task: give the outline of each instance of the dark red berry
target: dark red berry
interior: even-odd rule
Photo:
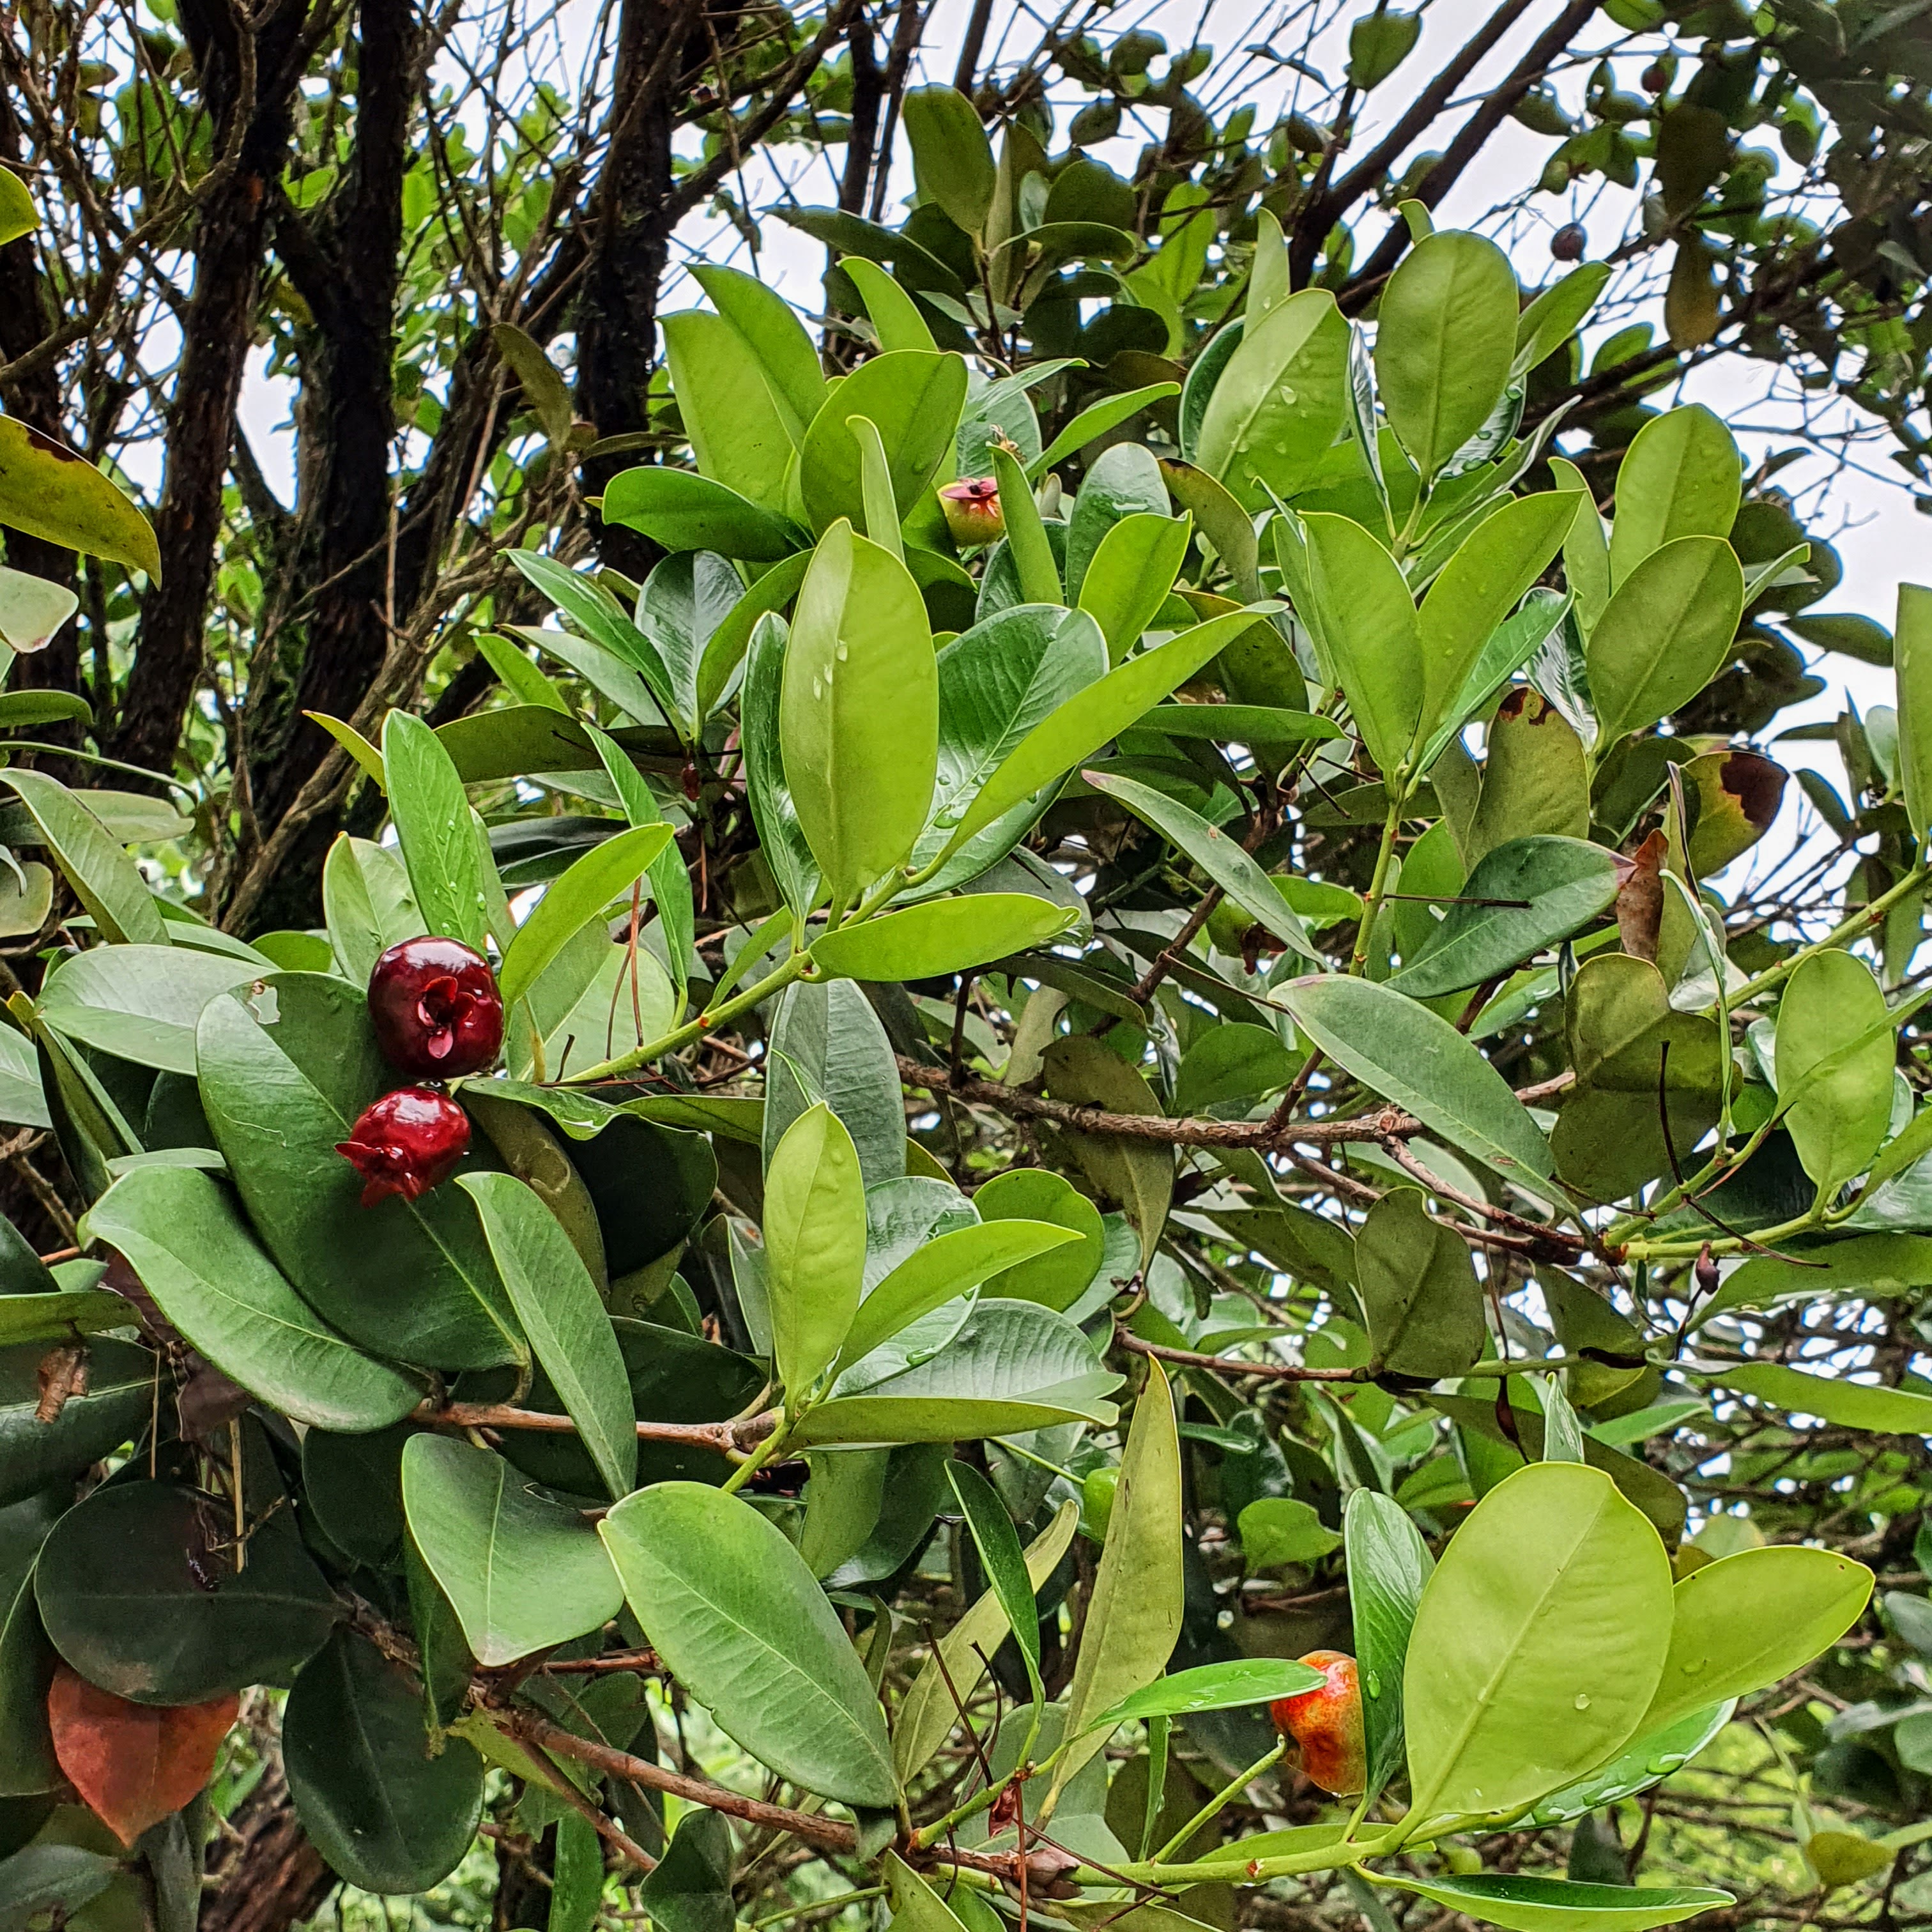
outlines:
[[[505,1028],[503,1006],[490,968],[483,957],[455,940],[424,935],[392,946],[376,962],[368,987],[368,1004],[379,1045],[388,1062],[404,1072],[424,1078],[452,1078],[485,1070],[496,1060]]]
[[[1573,262],[1581,260],[1585,252],[1586,243],[1586,231],[1580,224],[1571,223],[1558,230],[1551,238],[1550,248],[1552,256],[1560,262]]]
[[[470,1145],[470,1125],[466,1112],[449,1095],[435,1088],[420,1086],[399,1089],[383,1096],[364,1110],[352,1127],[350,1138],[336,1147],[365,1179],[361,1204],[369,1208],[392,1193],[412,1202],[447,1178]]]

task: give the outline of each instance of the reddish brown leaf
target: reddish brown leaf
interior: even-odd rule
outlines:
[[[1653,830],[1632,856],[1618,861],[1619,884],[1616,900],[1616,912],[1622,950],[1635,957],[1654,963],[1657,955],[1664,901],[1661,871],[1668,854],[1667,841],[1661,830]]]
[[[94,1686],[63,1663],[58,1668],[47,1700],[54,1750],[61,1768],[85,1802],[130,1848],[148,1828],[187,1804],[208,1783],[220,1743],[236,1718],[240,1700],[233,1693],[204,1704],[180,1707],[149,1706],[130,1702]]]

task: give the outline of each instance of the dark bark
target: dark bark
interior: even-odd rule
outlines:
[[[620,116],[590,210],[588,257],[577,311],[578,356],[577,408],[603,438],[635,433],[646,426],[648,386],[656,357],[658,294],[668,261],[671,227],[672,142],[686,34],[696,9],[655,0],[626,0],[621,17],[614,99]],[[646,538],[599,520],[596,536],[602,561],[639,580],[662,553]],[[599,493],[616,473],[636,464],[635,454],[618,454],[590,459],[582,470],[586,494]]]
[[[34,348],[52,332],[56,320],[52,302],[38,269],[32,232],[0,247],[0,362],[11,361]],[[67,442],[62,410],[62,373],[56,361],[50,361],[22,380],[8,382],[0,391],[8,412],[45,435]],[[10,528],[4,532],[5,559],[10,566],[70,587],[76,584],[77,559],[74,551]],[[81,692],[76,626],[70,620],[34,659],[31,682],[38,686]],[[26,136],[6,88],[0,88],[0,160],[25,162]],[[56,742],[79,742],[79,727],[62,724],[39,728],[35,735]],[[55,766],[57,776],[71,774]]]
[[[211,1864],[199,1918],[198,1932],[283,1932],[315,1914],[338,1881],[301,1829],[277,1760],[229,1819],[211,1850]]]
[[[362,0],[359,10],[353,160],[341,186],[313,221],[283,204],[275,221],[275,247],[315,319],[309,377],[316,400],[308,425],[317,460],[306,527],[312,534],[300,568],[311,590],[302,622],[292,627],[299,650],[299,667],[283,670],[285,697],[261,724],[250,776],[258,822],[270,827],[284,814],[331,742],[302,712],[314,710],[345,716],[354,712],[382,662],[389,639],[391,454],[395,428],[392,377],[394,311],[400,272],[403,182],[410,160],[409,131],[424,37],[413,0]]]
[[[115,757],[164,770],[171,766],[184,720],[204,668],[203,634],[220,531],[223,490],[235,433],[236,407],[262,280],[272,211],[271,189],[286,161],[306,8],[303,0],[279,0],[254,33],[254,98],[244,98],[243,54],[233,10],[208,0],[182,0],[179,15],[196,62],[202,100],[215,126],[218,152],[238,140],[235,168],[202,202],[195,228],[195,279],[183,320],[183,345],[167,418],[166,472],[154,523],[162,568],[160,581],[145,598],[137,648],[110,746]]]

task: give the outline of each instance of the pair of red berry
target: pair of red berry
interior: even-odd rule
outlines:
[[[503,1005],[488,962],[470,948],[452,940],[428,935],[400,942],[381,955],[372,973],[367,997],[378,1044],[391,1064],[427,1083],[481,1071],[495,1061],[505,1030]],[[470,1146],[468,1115],[439,1084],[421,1084],[390,1091],[364,1110],[338,1149],[364,1178],[362,1205],[370,1208],[392,1193],[412,1202],[448,1178]]]

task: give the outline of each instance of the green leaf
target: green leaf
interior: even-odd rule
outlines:
[[[16,652],[29,653],[44,648],[73,616],[79,605],[79,594],[70,588],[17,570],[0,566],[0,641]]]
[[[1758,1255],[1725,1275],[1717,1293],[1699,1306],[1690,1325],[1698,1328],[1718,1314],[1738,1309],[1768,1310],[1794,1301],[1820,1301],[1858,1296],[1877,1299],[1902,1297],[1911,1291],[1932,1286],[1932,1238],[1900,1233],[1865,1234],[1835,1241],[1790,1258],[1774,1254]]]
[[[1166,1217],[1174,1186],[1173,1150],[1161,1144],[1073,1130],[1069,1132],[1074,1156],[1096,1187],[1122,1205],[1139,1238],[1142,1268],[1150,1265]],[[1048,1089],[1054,1097],[1115,1113],[1158,1115],[1162,1110],[1143,1076],[1091,1035],[1075,1035],[1053,1040],[1043,1057]]]
[[[1326,963],[1273,880],[1237,841],[1164,793],[1135,780],[1096,770],[1082,773],[1087,782],[1120,803],[1161,832],[1198,865],[1237,906],[1297,953],[1318,965]]]
[[[68,1341],[77,1336],[98,1334],[130,1326],[134,1314],[127,1300],[113,1292],[82,1288],[53,1289],[46,1292],[7,1293],[0,1296],[0,1348]]]
[[[1168,1379],[1159,1361],[1149,1358],[1148,1377],[1136,1403],[1067,1702],[1064,1735],[1076,1741],[1060,1761],[1043,1810],[1048,1809],[1074,1774],[1105,1745],[1108,1734],[1097,1719],[1161,1676],[1180,1633],[1183,1608],[1182,1474],[1174,1411]]]
[[[1600,262],[1585,263],[1563,275],[1542,292],[1523,310],[1518,321],[1514,371],[1525,375],[1538,368],[1574,336],[1593,308],[1611,277],[1611,264]]]
[[[159,551],[153,528],[132,500],[100,469],[72,450],[28,426],[18,415],[0,418],[0,525],[14,528],[44,541],[140,570],[157,586],[160,578]]]
[[[0,1923],[8,1932],[27,1932],[34,1924],[85,1918],[85,1910],[126,1871],[123,1861],[68,1844],[51,1841],[28,1844],[0,1864]]]
[[[592,1932],[599,1911],[605,1874],[602,1840],[596,1828],[580,1813],[571,1810],[556,1820],[552,1884],[545,1923],[547,1932]]]
[[[821,894],[819,871],[785,780],[782,754],[782,692],[789,632],[783,619],[769,614],[760,617],[751,633],[740,708],[747,799],[764,854],[788,905],[801,916],[810,910]]]
[[[780,387],[767,382],[760,355],[747,339],[724,317],[694,309],[661,319],[664,355],[679,410],[700,473],[777,516],[785,514],[788,476],[802,432],[802,416]]]
[[[1040,1671],[1040,1619],[1020,1542],[1006,1509],[987,1479],[971,1467],[954,1459],[946,1465],[946,1476],[988,1578],[998,1597],[1025,1666],[1036,1707],[1044,1700]]]
[[[1137,443],[1121,442],[1105,449],[1089,467],[1076,496],[1066,527],[1064,542],[1066,595],[1071,599],[1079,596],[1091,561],[1109,531],[1120,521],[1135,513],[1168,516],[1171,505],[1161,466],[1149,451]]]
[[[170,943],[165,923],[140,872],[112,832],[88,808],[83,799],[45,774],[11,768],[0,779],[17,794],[71,887],[105,938],[112,942],[162,946]]]
[[[760,616],[778,611],[793,601],[808,568],[812,553],[801,548],[762,574],[739,599],[730,614],[712,634],[698,668],[698,704],[700,716],[707,718],[725,698],[746,656],[754,628]]]
[[[689,874],[673,836],[646,868],[671,967],[671,976],[681,998],[686,988],[694,930],[694,908]],[[592,724],[587,732],[616,791],[627,820],[634,829],[669,824],[650,788],[634,764],[613,740]]]
[[[385,720],[382,743],[390,812],[409,873],[412,896],[431,932],[459,940],[480,953],[487,947],[488,922],[482,856],[472,826],[470,807],[460,778],[447,751],[428,724],[406,711],[394,709]]]
[[[1898,767],[1910,828],[1914,837],[1922,840],[1932,822],[1932,590],[1903,583],[1899,587],[1894,647],[1898,705]]]
[[[44,1492],[10,1504],[0,1512],[0,1797],[15,1798],[54,1792],[64,1780],[50,1732],[46,1698],[56,1666],[56,1654],[41,1629],[34,1591],[34,1569],[45,1538],[67,1506],[64,1497]]]
[[[777,1774],[822,1796],[856,1806],[891,1807],[899,1792],[884,1716],[864,1668],[815,1580],[784,1533],[744,1501],[702,1484],[663,1483],[627,1497],[598,1524],[634,1614],[665,1664],[730,1737]]]
[[[1641,1792],[1689,1762],[1726,1727],[1736,1707],[1732,1700],[1700,1709],[1659,1730],[1640,1730],[1635,1741],[1615,1758],[1577,1782],[1538,1802],[1528,1816],[1538,1826],[1570,1822],[1604,1806]]]
[[[723,556],[710,550],[685,551],[663,558],[652,568],[637,598],[635,620],[640,634],[664,668],[672,702],[671,718],[681,739],[695,743],[703,722],[699,698],[699,670],[712,636],[730,616],[742,598],[744,587],[737,570]]]
[[[958,1721],[959,1700],[970,1703],[986,1670],[985,1660],[995,1652],[1010,1629],[999,1592],[989,1588],[959,1618],[930,1652],[898,1707],[893,1736],[894,1757],[899,1778],[909,1782],[922,1770]],[[1078,1504],[1070,1501],[1063,1504],[1048,1526],[1024,1552],[1030,1594],[1037,1592],[1064,1556],[1078,1522]]]
[[[1414,1811],[1418,1816],[1509,1812],[1566,1784],[1612,1755],[1636,1732],[1662,1675],[1671,1613],[1670,1564],[1656,1531],[1600,1472],[1570,1462],[1528,1464],[1488,1492],[1462,1522],[1424,1591],[1411,1636],[1404,1676],[1404,1706]]]
[[[191,1491],[164,1481],[125,1480],[98,1489],[54,1526],[35,1568],[36,1600],[48,1636],[72,1667],[99,1687],[136,1704],[168,1706],[206,1702],[259,1683],[284,1683],[326,1642],[340,1608],[307,1552],[292,1510],[276,1510],[251,1531],[245,1568],[236,1572],[232,1550],[211,1549],[206,1501]],[[224,1534],[217,1515],[212,1535]],[[190,1559],[205,1567],[198,1577]]]
[[[1761,1362],[1705,1372],[1720,1386],[1757,1397],[1788,1413],[1813,1414],[1830,1424],[1875,1434],[1913,1436],[1932,1433],[1932,1396],[1910,1389],[1898,1389],[1816,1374],[1776,1363]]]
[[[1503,1932],[1647,1932],[1647,1928],[1670,1924],[1734,1903],[1734,1894],[1716,1888],[1689,1886],[1642,1888],[1592,1884],[1529,1874],[1447,1875],[1426,1883],[1405,1875],[1395,1881],[1401,1888],[1481,1924],[1504,1928]]]
[[[1073,1231],[1029,1220],[1001,1220],[958,1228],[926,1241],[898,1264],[865,1297],[844,1340],[839,1358],[842,1366],[856,1361],[920,1317],[1012,1269],[1079,1239]]]
[[[1699,404],[1674,408],[1647,422],[1633,439],[1618,469],[1616,488],[1616,513],[1609,543],[1611,583],[1618,586],[1642,560],[1667,543],[1686,536],[1730,537],[1741,497],[1742,466],[1736,443],[1724,422],[1708,409]]]
[[[1078,1237],[1078,1242],[1043,1251],[1036,1258],[991,1277],[986,1286],[988,1294],[1034,1302],[1058,1312],[1071,1306],[1092,1282],[1105,1257],[1105,1227],[1097,1208],[1062,1176],[1046,1168],[1013,1168],[994,1176],[976,1190],[971,1204],[985,1223],[1008,1220],[1058,1226]]]
[[[1548,1142],[1506,1083],[1472,1042],[1436,1014],[1388,987],[1364,980],[1335,976],[1293,981],[1276,992],[1308,1038],[1357,1078],[1424,1121],[1432,1130],[1508,1178],[1528,1186],[1552,1178],[1552,1163]]]
[[[1350,86],[1362,92],[1370,91],[1392,75],[1415,46],[1421,29],[1420,8],[1407,13],[1379,4],[1372,12],[1354,20],[1350,28],[1346,77]]]
[[[1392,556],[1368,531],[1346,518],[1322,512],[1304,518],[1312,617],[1370,754],[1385,773],[1393,774],[1402,766],[1423,726],[1425,677],[1420,634],[1410,590]]]
[[[510,626],[509,629],[562,657],[634,717],[652,722],[653,710],[661,710],[667,720],[675,719],[676,710],[669,675],[654,644],[635,625],[604,585],[551,557],[517,548],[509,556],[518,570],[568,616],[581,635]]]
[[[1832,1551],[1798,1544],[1750,1549],[1698,1568],[1675,1586],[1668,1656],[1656,1692],[1637,1729],[1643,1734],[1660,1730],[1713,1702],[1743,1696],[1778,1684],[1827,1649],[1857,1622],[1870,1597],[1874,1577],[1864,1565]]]
[[[212,998],[254,979],[260,967],[184,946],[136,944],[98,946],[61,961],[44,981],[39,1016],[65,1036],[140,1064],[191,1076],[195,1072],[195,1030],[201,1012]]]
[[[1424,1193],[1412,1186],[1392,1189],[1372,1207],[1356,1236],[1357,1276],[1375,1363],[1389,1372],[1427,1382],[1460,1376],[1480,1355],[1486,1334],[1481,1296],[1467,1246],[1454,1231],[1430,1221]]]
[[[935,353],[938,346],[928,326],[913,298],[884,267],[862,256],[846,255],[838,265],[858,290],[882,353],[908,350]]]
[[[1236,1523],[1246,1573],[1251,1575],[1289,1564],[1311,1564],[1340,1546],[1343,1538],[1324,1526],[1315,1507],[1304,1502],[1284,1497],[1264,1496],[1246,1504],[1239,1512]]]
[[[89,1229],[124,1256],[169,1322],[222,1372],[280,1412],[314,1428],[350,1432],[381,1429],[410,1414],[422,1399],[422,1388],[387,1364],[363,1354],[314,1315],[257,1244],[224,1186],[206,1172],[187,1168],[148,1167],[124,1174],[90,1210]]]
[[[1549,492],[1514,500],[1485,519],[1456,549],[1431,584],[1418,618],[1424,680],[1420,736],[1428,738],[1441,726],[1459,727],[1460,700],[1492,637],[1531,590],[1560,549],[1583,499],[1576,492]]]
[[[905,863],[925,824],[937,770],[938,677],[929,628],[918,589],[902,563],[839,521],[822,538],[801,590],[784,668],[779,715],[784,772],[802,828],[837,906],[848,905],[885,874]]]
[[[1428,1548],[1406,1510],[1391,1498],[1370,1489],[1358,1489],[1348,1497],[1343,1524],[1355,1653],[1362,1697],[1370,1796],[1383,1789],[1402,1762],[1405,1736],[1403,1681],[1411,1633],[1423,1593],[1435,1566]]]
[[[1259,1657],[1210,1664],[1166,1676],[1100,1714],[1094,1721],[1112,1729],[1118,1724],[1156,1716],[1181,1716],[1270,1702],[1317,1688],[1325,1681],[1322,1672],[1298,1661]]]
[[[622,471],[605,486],[600,509],[603,522],[638,530],[669,552],[707,551],[748,562],[773,562],[805,547],[806,536],[790,521],[716,480],[654,464]]]
[[[1426,484],[1482,428],[1502,397],[1514,361],[1520,305],[1517,285],[1507,257],[1494,243],[1472,232],[1442,231],[1427,236],[1412,250],[1385,285],[1378,304],[1374,363],[1384,412]]]
[[[362,1634],[343,1629],[303,1669],[289,1694],[283,1718],[282,1747],[290,1795],[304,1831],[332,1869],[352,1885],[377,1894],[422,1892],[439,1883],[452,1871],[473,1840],[483,1797],[484,1764],[464,1738],[448,1738],[434,1756],[424,1750],[422,1695],[416,1682]]]
[[[578,860],[547,888],[536,908],[518,928],[504,957],[498,984],[506,1010],[526,997],[539,975],[581,928],[602,917],[611,903],[631,887],[673,843],[670,827],[661,823],[634,827],[598,844]]]
[[[1246,631],[1264,612],[1245,610],[1219,616],[1180,633],[1167,643],[1130,658],[1058,706],[1003,758],[952,832],[945,849],[955,850],[975,833],[1088,758],[1205,666],[1221,650]]]
[[[232,993],[209,1002],[196,1036],[200,1091],[208,1120],[257,1236],[303,1300],[352,1341],[392,1359],[446,1368],[478,1367],[524,1359],[524,1346],[468,1201],[445,1187],[411,1203],[394,1196],[367,1210],[360,1206],[361,1178],[337,1150],[363,1110],[396,1082],[375,1042],[362,990],[325,975],[273,974],[249,1002]]]
[[[1605,747],[1670,715],[1702,691],[1720,669],[1731,647],[1744,598],[1742,567],[1728,542],[1711,536],[1676,538],[1646,556],[1618,586],[1588,638],[1586,655],[1591,696],[1600,721],[1599,744]]]
[[[944,1442],[1013,1436],[1073,1420],[1111,1426],[1117,1412],[1106,1398],[1119,1387],[1120,1377],[1101,1370],[1082,1332],[1063,1318],[1032,1304],[983,1297],[938,1353],[886,1345],[842,1375],[830,1398],[806,1413],[792,1439],[802,1444]]]
[[[514,1312],[542,1366],[613,1498],[626,1495],[634,1484],[637,1460],[634,1415],[623,1360],[596,1284],[562,1226],[532,1189],[511,1174],[466,1174],[459,1184],[470,1194]]]
[[[38,1372],[46,1344],[38,1341],[0,1349],[0,1507],[10,1505],[78,1472],[141,1436],[152,1412],[155,1358],[146,1349],[103,1336],[90,1342],[89,1388],[69,1398],[56,1421],[44,1424],[35,1414],[40,1394]]]
[[[31,232],[39,223],[39,217],[29,193],[18,175],[9,169],[0,169],[0,246]]]
[[[410,1438],[402,1456],[402,1497],[409,1529],[428,1570],[456,1613],[470,1653],[484,1667],[499,1666],[597,1629],[616,1614],[623,1600],[619,1580],[591,1525],[579,1511],[544,1498],[494,1452],[427,1432]]]
[[[411,896],[406,869],[398,852],[338,833],[324,862],[322,888],[323,908],[331,945],[339,972],[359,986],[366,985],[377,958],[391,945],[424,932],[422,918]]]
[[[1155,706],[1141,721],[1144,728],[1182,739],[1204,738],[1219,742],[1268,745],[1346,738],[1348,734],[1328,718],[1304,711],[1241,704],[1184,704]]]
[[[771,1275],[773,1343],[778,1374],[793,1402],[802,1400],[838,1353],[857,1310],[865,1262],[866,1228],[864,1186],[853,1138],[831,1108],[821,1102],[798,1116],[778,1142],[766,1176],[763,1226]]]
[[[899,350],[872,358],[847,376],[813,418],[800,447],[798,480],[813,530],[821,534],[842,520],[857,525],[864,517],[862,457],[848,419],[862,416],[876,425],[886,452],[896,508],[902,520],[922,502],[952,445],[967,392],[966,364],[956,354]]]
[[[977,111],[966,95],[949,86],[932,86],[908,90],[902,104],[906,135],[912,150],[916,182],[921,202],[936,202],[958,227],[973,235],[982,231],[993,197],[997,169],[989,142]]]
[[[815,343],[779,291],[757,276],[738,269],[699,262],[692,270],[729,328],[753,352],[760,375],[794,424],[800,428],[810,422],[830,392]]]
[[[1095,616],[1107,639],[1110,662],[1117,664],[1124,659],[1170,595],[1192,532],[1188,517],[1170,518],[1140,512],[1123,518],[1108,530],[1096,550],[1082,584],[1078,606]]]
[[[1480,859],[1444,917],[1411,960],[1388,983],[1396,990],[1420,1000],[1477,986],[1569,937],[1611,904],[1616,896],[1619,872],[1613,854],[1582,840],[1538,835],[1509,841]],[[1477,904],[1484,900],[1528,901],[1522,905]]]
[[[1790,976],[1779,1006],[1775,1034],[1778,1084],[1786,1124],[1806,1172],[1824,1192],[1862,1172],[1882,1143],[1889,1129],[1895,1046],[1884,995],[1868,966],[1851,954],[1830,949],[1805,958]]]
[[[1160,382],[1102,398],[1077,412],[1036,459],[1026,466],[1029,479],[1039,478],[1095,440],[1154,403],[1180,392],[1180,385],[1168,382]]]
[[[1194,462],[1251,511],[1266,508],[1270,492],[1286,500],[1308,486],[1343,425],[1348,406],[1348,326],[1327,290],[1305,290],[1285,298],[1258,322],[1250,321],[1209,397],[1195,446]]]
[[[796,982],[784,993],[772,1029],[760,1141],[764,1165],[769,1168],[783,1135],[812,1104],[824,1100],[850,1136],[857,1151],[860,1173],[868,1188],[904,1175],[907,1168],[903,1090],[892,1047],[877,1014],[859,986],[845,980]]]
[[[652,1923],[666,1932],[730,1932],[736,1922],[731,1890],[733,1842],[730,1828],[722,1813],[693,1806],[678,1820],[669,1846],[658,1864],[638,1888],[636,1895]],[[596,1874],[601,1892],[603,1865],[601,1850],[596,1856]]]
[[[905,981],[952,974],[1053,941],[1078,922],[1078,914],[1050,901],[1023,893],[976,893],[969,896],[928,902],[826,932],[812,944],[812,957],[821,970],[830,975],[874,982]]]

